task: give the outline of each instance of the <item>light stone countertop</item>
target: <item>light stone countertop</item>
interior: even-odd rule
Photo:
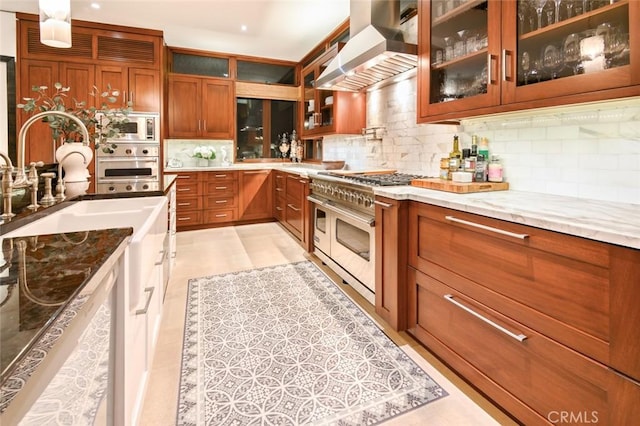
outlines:
[[[540,228],[633,248],[640,249],[640,205],[611,202],[511,190],[462,194],[451,193],[409,186],[398,187],[375,187],[374,194],[398,200],[412,200]]]
[[[401,200],[412,200],[549,230],[632,248],[640,249],[640,205],[611,202],[513,190],[462,194],[451,193],[410,186],[395,186],[391,187],[374,187],[375,195]],[[314,165],[275,162],[271,163],[253,163],[235,164],[225,167],[165,168],[164,173],[172,173],[193,171],[276,169],[296,173],[306,177],[312,177],[323,169]],[[324,175],[322,179],[342,180]]]

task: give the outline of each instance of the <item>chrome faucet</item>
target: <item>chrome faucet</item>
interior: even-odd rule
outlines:
[[[18,156],[18,161],[15,180],[11,179],[11,174],[13,170],[13,166],[8,156],[2,154],[2,158],[4,158],[7,165],[2,167],[3,175],[2,191],[3,203],[3,213],[0,218],[4,220],[9,219],[15,215],[12,211],[11,199],[14,188],[23,188],[30,187],[31,195],[31,203],[27,208],[35,210],[39,207],[37,203],[37,192],[39,183],[39,179],[36,167],[42,166],[43,162],[31,162],[28,174],[25,171],[25,144],[27,132],[31,125],[42,118],[48,116],[60,116],[65,117],[77,123],[83,138],[83,145],[89,145],[90,137],[87,127],[79,118],[67,112],[66,111],[44,111],[31,116],[23,125],[20,129],[17,142]]]

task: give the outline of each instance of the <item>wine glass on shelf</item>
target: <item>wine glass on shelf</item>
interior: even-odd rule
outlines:
[[[523,34],[529,31],[525,31],[525,23],[527,18],[528,12],[528,6],[526,0],[520,0],[518,3],[518,12],[517,10],[518,18],[518,33]]]
[[[565,65],[571,68],[573,75],[577,75],[580,62],[580,37],[577,33],[572,33],[566,37],[564,43],[563,47],[564,59]]]
[[[554,0],[555,6],[555,23],[558,23],[560,20],[560,6],[563,0]]]
[[[566,13],[567,19],[572,18],[574,15],[575,0],[566,0],[565,3]]]
[[[558,78],[558,72],[562,65],[562,60],[560,52],[558,48],[554,44],[550,44],[545,47],[543,54],[542,64],[545,71],[548,76],[552,79]]]
[[[545,6],[547,2],[547,0],[532,0],[533,2],[534,7],[536,11],[538,20],[538,24],[537,28],[539,29],[542,28],[542,14]]]

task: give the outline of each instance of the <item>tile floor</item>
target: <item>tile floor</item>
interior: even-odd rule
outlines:
[[[174,425],[176,417],[187,284],[190,278],[230,272],[310,259],[320,264],[314,256],[307,254],[287,232],[275,222],[177,233],[177,257],[165,298],[163,315],[157,347],[147,386],[147,392],[140,420],[140,425],[157,426]],[[449,392],[449,396],[391,420],[385,424],[402,426],[421,425],[516,425],[513,421],[465,383],[407,334],[394,332],[375,313],[373,307],[348,286],[340,284],[341,288],[366,310],[382,327],[392,340],[404,349],[443,387]],[[338,282],[337,276],[324,268]]]

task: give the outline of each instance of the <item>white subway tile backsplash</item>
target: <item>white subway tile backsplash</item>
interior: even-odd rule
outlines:
[[[459,134],[462,149],[470,146],[472,134],[488,138],[490,153],[499,155],[503,163],[505,177],[512,189],[587,198],[640,204],[640,103],[629,100],[607,102],[475,118],[464,120],[458,125],[416,124],[416,77],[368,93],[367,112],[367,126],[386,126],[386,133],[377,150],[371,152],[372,142],[359,137],[357,141],[338,135],[324,138],[324,157],[328,159],[345,159],[350,168],[385,167],[432,176],[438,176],[440,158],[449,154],[454,134]]]

